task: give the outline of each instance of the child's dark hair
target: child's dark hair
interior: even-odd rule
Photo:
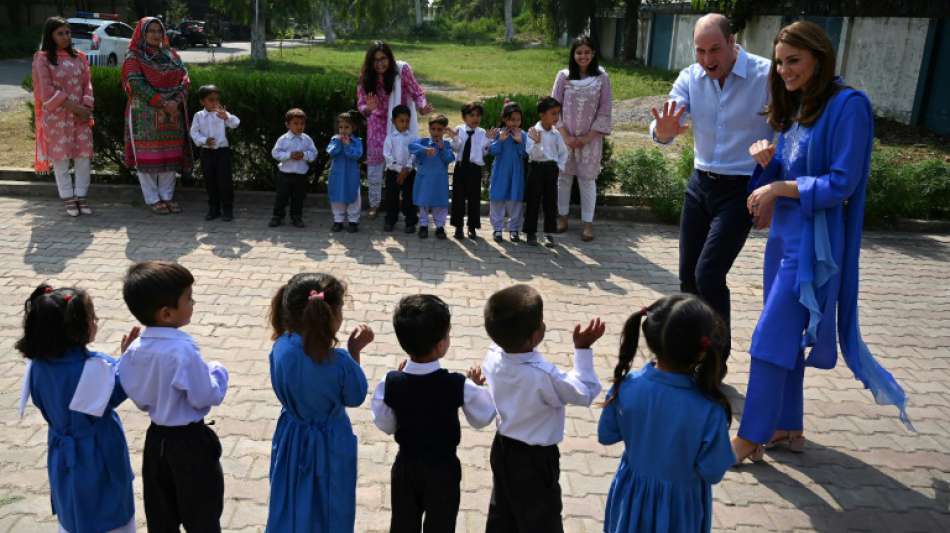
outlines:
[[[46,54],[48,62],[52,65],[57,65],[57,59],[58,47],[53,38],[53,33],[60,28],[68,25],[67,21],[61,17],[55,16],[49,18],[45,21],[40,48]],[[70,39],[70,44],[66,51],[71,57],[75,58],[79,55]]]
[[[449,308],[445,302],[437,296],[426,294],[405,296],[399,301],[393,315],[393,325],[399,344],[408,355],[414,360],[423,358],[431,353],[437,344],[448,336],[450,328],[451,314]]]
[[[543,327],[543,301],[541,295],[534,289],[528,285],[520,284],[495,292],[489,299],[484,310],[484,321],[486,330],[490,338],[501,348],[510,353],[521,353],[535,348],[528,345],[533,334]]]
[[[580,65],[576,62],[574,55],[577,48],[581,46],[588,46],[593,52],[591,61],[587,68],[586,73],[587,76],[600,76],[599,57],[599,52],[592,39],[586,35],[581,35],[573,40],[569,53],[569,79],[574,80],[581,79]]]
[[[555,108],[561,108],[562,106],[558,100],[551,96],[547,96],[542,98],[538,101],[537,108],[538,113],[541,114]]]
[[[194,284],[194,278],[188,269],[177,263],[161,261],[147,261],[134,264],[128,270],[123,282],[123,298],[130,311],[140,323],[146,326],[156,326],[156,314],[164,307],[177,309],[179,300],[183,293]]]
[[[721,377],[721,353],[723,345],[724,323],[717,313],[697,296],[685,294],[674,294],[660,299],[630,316],[624,325],[619,352],[619,360],[613,372],[613,394],[607,398],[605,405],[613,401],[621,384],[631,368],[637,349],[641,324],[648,348],[665,367],[673,371],[691,374],[701,391],[724,408],[730,425],[732,416],[731,405],[719,388]]]
[[[509,118],[515,113],[517,113],[522,116],[522,120],[524,115],[522,110],[520,106],[517,102],[511,101],[506,101],[503,106],[501,114],[499,120],[499,127],[503,128],[506,127],[505,121]]]
[[[431,116],[428,121],[428,125],[431,126],[434,124],[439,124],[443,126],[443,127],[447,127],[449,122],[447,117],[442,114],[436,114]]]
[[[68,349],[76,347],[85,347],[91,340],[91,328],[96,318],[91,299],[84,290],[73,288],[54,289],[49,284],[40,284],[32,293],[24,305],[23,336],[14,345],[28,359],[59,359]]]
[[[394,120],[400,116],[406,116],[411,118],[411,111],[409,107],[403,104],[399,104],[393,108],[391,119]]]
[[[481,102],[477,101],[473,101],[464,104],[461,108],[461,114],[463,118],[473,113],[477,113],[483,116],[484,114],[484,108]]]
[[[200,86],[197,93],[198,100],[201,101],[207,97],[213,94],[216,94],[220,96],[221,92],[217,86],[212,84]]]
[[[307,119],[307,115],[302,109],[298,108],[292,108],[285,113],[285,123],[289,123],[292,119],[299,118],[305,120]]]
[[[329,274],[315,273],[302,273],[294,276],[278,290],[271,301],[270,320],[273,330],[272,338],[276,340],[281,335],[287,332],[300,334],[303,340],[303,348],[309,357],[319,364],[329,358],[331,351],[337,344],[336,332],[333,328],[334,322],[342,319],[342,308],[346,291],[345,284]]]

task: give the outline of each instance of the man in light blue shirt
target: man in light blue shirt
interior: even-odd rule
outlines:
[[[774,135],[761,113],[768,103],[768,80],[771,61],[749,53],[736,44],[727,18],[719,14],[710,14],[698,19],[694,29],[693,40],[697,62],[681,71],[661,112],[652,110],[655,119],[649,128],[655,142],[666,144],[689,129],[683,122],[687,112],[692,118],[695,149],[694,170],[688,185],[681,217],[679,273],[682,291],[699,295],[724,318],[727,326],[723,350],[723,376],[731,346],[731,336],[728,331],[730,315],[730,295],[726,280],[728,272],[743,246],[753,223],[746,208],[748,182],[756,164],[747,150],[757,139],[770,138]],[[766,225],[772,214],[763,212],[755,222],[757,227]]]

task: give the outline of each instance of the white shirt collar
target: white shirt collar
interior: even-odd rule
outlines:
[[[422,375],[429,374],[438,370],[441,368],[439,360],[437,360],[425,363],[416,363],[418,362],[408,361],[403,369],[403,372],[415,375]]]
[[[147,326],[141,332],[140,337],[145,338],[154,338],[179,339],[190,338],[188,334],[177,328],[171,327]]]
[[[408,129],[406,131],[400,132],[398,131],[394,131],[394,135],[401,136],[408,136],[410,135],[410,131]]]

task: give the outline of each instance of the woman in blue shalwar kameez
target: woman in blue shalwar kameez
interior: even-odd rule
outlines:
[[[764,446],[784,444],[794,451],[803,450],[803,382],[805,365],[828,370],[836,365],[838,346],[856,378],[871,390],[878,403],[896,405],[905,424],[910,425],[905,412],[906,395],[897,383],[874,359],[860,337],[857,320],[858,261],[873,134],[873,116],[867,95],[844,85],[840,78],[835,78],[835,53],[827,36],[818,25],[801,20],[783,28],[774,41],[773,65],[770,77],[771,103],[767,114],[770,125],[781,133],[776,146],[760,140],[749,149],[758,164],[748,202],[750,213],[757,218],[772,216],[764,269],[764,308],[753,335],[750,351],[752,359],[744,413],[733,448],[739,462],[745,459],[760,460]]]
[[[322,532],[345,533],[354,531],[356,498],[357,440],[344,407],[359,407],[367,395],[367,380],[359,364],[359,353],[373,338],[373,332],[364,325],[357,327],[350,336],[347,350],[335,348],[335,336],[341,325],[345,286],[330,275],[305,273],[294,276],[272,299],[271,316],[275,341],[270,357],[271,382],[282,408],[273,438],[270,472],[271,488],[267,526],[268,532]]]
[[[135,531],[131,465],[123,427],[115,409],[127,397],[115,374],[115,360],[105,354],[89,351],[85,346],[96,338],[97,323],[91,299],[85,291],[69,288],[54,289],[44,283],[35,290],[25,305],[24,335],[15,346],[29,360],[20,401],[20,416],[30,396],[49,426],[47,463],[53,514],[57,516],[61,531],[72,533],[127,533]],[[136,328],[121,341],[123,351],[138,334]]]

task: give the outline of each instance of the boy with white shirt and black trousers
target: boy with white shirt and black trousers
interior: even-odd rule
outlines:
[[[223,505],[224,483],[220,461],[221,445],[216,433],[203,421],[211,408],[222,403],[228,387],[228,371],[217,362],[205,363],[193,339],[179,329],[190,322],[193,311],[192,286],[195,280],[186,268],[175,263],[151,261],[133,265],[126,274],[123,286],[123,297],[130,311],[145,328],[126,350],[118,363],[118,377],[123,389],[139,409],[148,412],[151,422],[146,434],[142,466],[145,511],[148,530],[155,532],[179,531],[180,524],[189,532],[219,532]]]
[[[305,132],[307,116],[304,111],[295,107],[286,112],[284,121],[289,131],[277,139],[271,155],[278,161],[278,172],[275,203],[272,217],[268,225],[272,227],[281,226],[288,203],[290,204],[290,216],[293,226],[300,228],[306,227],[302,217],[302,210],[308,184],[309,164],[316,159],[317,151],[313,141]]]
[[[525,186],[526,216],[523,228],[526,234],[527,244],[538,245],[537,228],[539,211],[543,211],[544,221],[543,229],[545,246],[554,247],[553,235],[557,229],[557,184],[559,173],[564,170],[569,154],[568,149],[560,133],[556,127],[561,109],[561,104],[554,98],[549,96],[541,99],[537,106],[539,121],[527,131],[533,145],[528,152],[529,163]]]
[[[461,465],[455,453],[461,437],[458,411],[460,407],[472,426],[478,428],[488,425],[495,417],[495,408],[479,369],[473,367],[466,375],[441,369],[439,361],[448,351],[451,315],[448,306],[437,296],[423,294],[403,297],[399,302],[393,316],[393,324],[399,344],[409,355],[411,360],[402,364],[399,370],[389,372],[376,388],[372,402],[374,422],[385,433],[395,435],[399,450],[392,468],[391,490],[392,510],[390,533],[441,533],[454,531],[460,500]]]
[[[487,302],[484,312],[485,329],[494,343],[481,366],[498,413],[497,433],[492,445],[490,460],[493,477],[493,486],[485,533],[519,532],[524,533],[558,533],[563,531],[558,443],[564,438],[565,405],[590,406],[603,388],[594,370],[591,346],[604,334],[605,326],[599,318],[592,319],[585,329],[578,323],[573,332],[575,350],[573,370],[565,373],[546,360],[536,349],[544,337],[546,327],[543,318],[543,300],[537,291],[526,285],[516,285],[494,293]]]
[[[405,233],[414,233],[419,216],[413,201],[412,194],[416,172],[413,166],[413,158],[409,152],[409,144],[416,141],[417,137],[410,132],[411,111],[406,105],[398,105],[393,109],[391,118],[395,131],[386,136],[384,143],[383,152],[385,164],[385,195],[384,204],[386,208],[384,227],[385,232],[393,231],[401,210],[405,223]]]
[[[459,239],[464,238],[463,227],[467,215],[468,238],[477,239],[477,231],[480,227],[480,210],[482,179],[482,170],[484,166],[484,157],[487,153],[490,143],[485,129],[479,127],[484,111],[483,105],[477,101],[462,105],[461,112],[464,124],[445,131],[452,139],[452,147],[457,157],[453,173],[451,213],[450,224],[455,227],[454,238]]]
[[[208,221],[221,217],[223,221],[233,221],[233,202],[232,157],[226,134],[226,128],[235,129],[240,123],[239,118],[226,110],[220,103],[220,90],[214,85],[207,85],[199,87],[198,98],[203,108],[192,117],[190,135],[196,146],[199,147],[202,170],[208,195],[209,210],[204,219]]]

